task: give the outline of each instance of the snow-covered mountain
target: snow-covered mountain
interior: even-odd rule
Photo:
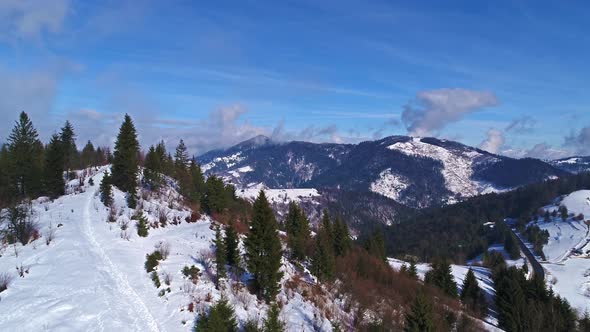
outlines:
[[[514,159],[493,154],[455,142],[441,139],[394,136],[374,141],[368,141],[357,144],[318,144],[306,142],[275,142],[265,136],[259,136],[227,149],[211,151],[197,158],[206,173],[221,175],[226,181],[236,184],[238,188],[249,188],[261,186],[276,189],[303,188],[328,189],[362,192],[374,192],[407,206],[420,208],[435,205],[454,203],[468,197],[484,193],[501,191],[567,174],[568,172],[536,159]]]
[[[571,173],[577,173],[585,171],[590,171],[590,156],[576,156],[554,160],[549,163],[555,167]]]

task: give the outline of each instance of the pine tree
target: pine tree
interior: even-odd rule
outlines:
[[[162,163],[163,161],[156,151],[155,146],[150,146],[145,158],[144,167],[144,182],[153,190],[157,190],[161,186],[163,181],[162,176],[163,170]]]
[[[16,195],[16,190],[13,183],[10,178],[10,164],[11,162],[7,144],[2,144],[0,151],[0,208],[7,206],[9,202],[13,200]]]
[[[269,303],[273,300],[279,290],[279,282],[283,273],[279,271],[281,266],[282,250],[281,244],[277,229],[277,224],[273,212],[263,191],[261,190],[253,205],[253,214],[249,233],[244,243],[246,250],[247,265],[250,272],[254,277],[254,286],[257,290],[259,296],[263,298]]]
[[[69,180],[69,175],[70,171],[77,167],[77,163],[78,157],[78,153],[75,141],[75,135],[73,127],[69,121],[66,121],[64,125],[61,129],[60,140],[63,145],[62,149],[63,153],[63,159],[64,163],[63,167],[66,172],[66,175]]]
[[[285,223],[287,234],[287,244],[291,252],[291,258],[296,260],[303,261],[306,257],[306,250],[307,244],[310,238],[309,221],[300,207],[292,201],[289,206],[289,210],[286,216]]]
[[[89,140],[82,150],[80,157],[80,163],[82,168],[86,168],[92,166],[97,165],[97,155],[96,157],[97,152],[96,152],[94,147],[90,140]]]
[[[334,222],[333,228],[334,240],[334,250],[336,256],[344,256],[350,249],[352,245],[350,234],[348,227],[341,219],[342,218],[337,217]]]
[[[227,256],[226,258],[227,264],[233,267],[238,268],[240,263],[239,242],[239,237],[237,232],[235,228],[234,222],[231,222],[229,226],[225,229],[225,236],[224,240],[226,249]]]
[[[200,202],[205,192],[205,181],[204,176],[200,167],[198,163],[194,161],[194,157],[191,161],[189,168],[190,177],[192,181],[192,191],[190,199],[194,202]]]
[[[518,241],[515,236],[511,233],[509,233],[506,237],[504,245],[505,250],[507,251],[510,257],[510,258],[514,260],[519,258],[520,256],[520,250]]]
[[[333,279],[335,275],[335,262],[334,243],[332,233],[332,225],[327,210],[324,210],[321,226],[317,233],[315,238],[314,253],[312,257],[311,268],[311,272],[319,279],[325,281]]]
[[[227,253],[225,244],[222,237],[220,228],[218,225],[216,229],[215,239],[214,244],[215,242],[216,249],[215,253],[216,255],[216,259],[217,281],[217,287],[219,287],[219,282],[221,278],[226,278],[226,261]]]
[[[479,286],[473,270],[470,268],[467,273],[462,286],[462,291],[460,296],[461,300],[467,307],[476,312],[480,314],[484,314],[486,309],[485,300],[483,297],[483,294]]]
[[[222,298],[221,300],[211,307],[208,316],[203,313],[199,315],[194,331],[197,332],[238,332],[238,326],[234,309],[229,304],[227,300]]]
[[[181,194],[189,199],[193,194],[193,185],[188,168],[189,164],[187,149],[185,145],[183,140],[181,139],[179,144],[176,149],[175,154],[175,161],[174,165],[175,173],[175,178],[179,185]]]
[[[148,235],[148,224],[147,219],[142,215],[144,214],[140,214],[137,224],[137,230],[138,236],[143,237],[147,237]]]
[[[280,309],[275,302],[270,308],[268,315],[264,323],[264,327],[263,332],[281,332],[285,331],[285,323],[279,319]]]
[[[38,134],[27,114],[22,112],[8,139],[9,163],[10,163],[8,172],[12,187],[16,189],[16,200],[25,197],[36,197],[41,193],[42,185],[41,177],[42,171],[43,149],[42,143],[38,140]]]
[[[108,207],[112,205],[113,202],[112,191],[111,177],[109,173],[105,171],[105,173],[100,184],[100,189],[99,187],[100,194],[100,198],[104,205]]]
[[[203,197],[202,202],[203,209],[209,214],[216,213],[221,213],[228,205],[227,197],[225,193],[225,186],[222,179],[214,175],[210,175],[207,179],[205,187],[206,187],[206,191]]]
[[[457,297],[457,286],[454,280],[450,264],[444,260],[440,261],[432,264],[432,270],[428,271],[425,276],[425,283],[433,284],[442,290],[446,294],[452,297]]]
[[[51,138],[47,147],[45,164],[44,175],[44,185],[48,196],[52,198],[57,198],[65,193],[65,184],[63,176],[64,166],[62,148],[62,144],[58,135],[54,134]]]
[[[377,257],[384,261],[387,259],[386,254],[385,243],[383,233],[380,231],[376,231],[367,241],[365,245],[366,250],[373,256]]]
[[[415,260],[413,259],[411,259],[410,262],[410,266],[408,270],[408,275],[413,279],[418,279],[417,269]]]
[[[405,316],[405,320],[404,331],[409,332],[427,332],[434,331],[433,322],[433,312],[431,304],[427,300],[423,293],[420,291],[417,295],[412,305],[411,310],[407,312]]]
[[[578,323],[578,330],[581,332],[590,332],[590,314],[586,311]]]
[[[129,115],[126,114],[115,143],[115,149],[112,168],[112,184],[116,186],[123,191],[128,193],[127,197],[127,201],[130,208],[135,208],[136,202],[136,197],[138,169],[139,143],[137,139],[136,129]]]

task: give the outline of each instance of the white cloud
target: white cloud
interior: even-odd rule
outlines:
[[[480,149],[496,154],[500,152],[500,150],[504,144],[505,140],[503,132],[497,129],[493,128],[488,130],[487,137],[479,146]]]
[[[499,101],[493,93],[484,91],[478,91],[463,89],[440,89],[419,92],[413,102],[406,105],[402,114],[402,121],[406,126],[410,135],[417,136],[426,136],[435,134],[450,123],[461,120],[465,115],[475,112],[483,108],[497,105]]]
[[[37,38],[44,33],[59,33],[63,27],[64,21],[68,13],[70,5],[70,0],[2,0],[0,3],[0,35],[5,38],[11,38],[24,39]]]
[[[572,133],[565,138],[564,146],[570,147],[574,149],[576,154],[581,155],[590,155],[590,126],[586,126],[581,129],[578,133]]]

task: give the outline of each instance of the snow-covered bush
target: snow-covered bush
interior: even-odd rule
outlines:
[[[161,284],[158,273],[155,271],[154,270],[151,274],[151,278],[155,285],[157,289],[158,288],[162,285]]]
[[[156,246],[156,250],[159,251],[162,258],[162,260],[166,260],[168,258],[170,251],[170,247],[169,243],[165,242],[159,242]]]
[[[13,279],[13,277],[11,274],[7,273],[0,273],[0,293],[7,289]]]
[[[145,269],[149,274],[149,272],[153,272],[158,265],[160,260],[162,260],[162,256],[160,252],[158,251],[154,251],[153,253],[146,255]]]
[[[201,274],[200,270],[194,265],[193,265],[189,268],[188,266],[184,266],[184,267],[182,271],[183,275],[189,279],[195,284],[197,283],[199,278]]]
[[[148,223],[146,218],[142,215],[140,216],[139,216],[137,224],[137,230],[138,236],[143,237],[147,237],[148,235]]]

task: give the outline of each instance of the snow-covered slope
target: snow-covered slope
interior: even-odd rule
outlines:
[[[567,299],[572,306],[582,313],[590,308],[590,257],[587,253],[590,248],[590,239],[587,219],[590,220],[590,190],[579,190],[556,200],[554,204],[543,207],[543,209],[551,212],[558,209],[560,205],[565,206],[570,214],[569,218],[564,222],[560,216],[550,218],[550,222],[546,222],[541,219],[537,222],[530,222],[536,224],[540,229],[547,230],[550,236],[548,242],[542,249],[547,261],[541,262],[547,273],[546,280],[554,291]],[[580,213],[586,217],[582,220],[575,220]],[[578,250],[583,254],[576,254],[572,250]]]
[[[135,212],[126,207],[124,194],[115,189],[116,222],[107,222],[109,211],[100,201],[97,192],[104,168],[90,175],[96,185],[90,186],[87,180],[82,187],[73,188],[72,193],[51,201],[43,197],[32,202],[33,218],[38,223],[42,236],[28,245],[3,246],[0,250],[0,273],[7,273],[13,278],[6,291],[0,292],[0,331],[191,331],[197,311],[207,308],[224,295],[234,307],[240,324],[249,319],[263,319],[269,307],[258,300],[242,285],[230,280],[222,282],[220,290],[215,289],[212,271],[213,239],[212,222],[207,216],[190,223],[191,211],[178,203],[178,193],[170,186],[157,193],[143,193],[139,203],[151,226],[147,238],[137,236],[136,221],[131,219]],[[296,291],[284,287],[277,298],[282,303],[281,318],[286,322],[288,331],[331,330],[331,325],[318,308]],[[144,268],[146,256],[162,244],[169,247],[169,256],[156,267],[162,286],[157,289]],[[285,274],[281,283],[286,284],[297,275],[308,282],[314,282],[285,261],[282,268]],[[202,273],[195,284],[181,273],[182,267],[196,265]],[[344,314],[332,302],[326,301],[331,312]],[[46,245],[49,228],[55,229],[54,239]],[[24,272],[21,278],[14,267],[22,267]],[[165,214],[166,224],[163,228],[159,218]]]

